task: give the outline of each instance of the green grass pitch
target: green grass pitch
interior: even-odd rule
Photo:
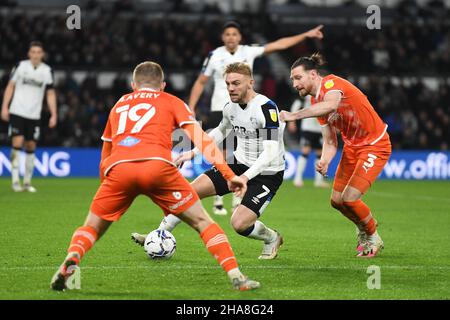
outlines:
[[[244,273],[261,282],[262,289],[251,292],[235,292],[222,271],[204,247],[198,235],[186,225],[180,225],[174,232],[177,242],[177,251],[172,259],[165,261],[152,261],[147,258],[142,249],[130,241],[130,233],[149,231],[157,227],[162,216],[159,208],[144,197],[139,197],[121,220],[112,226],[107,233],[86,256],[81,265],[81,290],[60,293],[49,290],[49,280],[61,262],[73,231],[83,222],[98,183],[98,179],[34,179],[38,194],[13,193],[10,188],[10,179],[0,178],[0,195],[0,299],[256,299],[450,299],[450,182],[378,181],[364,198],[379,222],[379,232],[385,243],[385,250],[375,259],[359,259],[355,257],[355,227],[329,206],[329,190],[313,188],[309,180],[303,189],[296,189],[287,180],[262,216],[262,221],[283,234],[285,241],[278,258],[272,261],[257,260],[262,243],[236,235],[229,225],[229,215],[212,217],[225,229]],[[367,268],[372,264],[380,267],[381,289],[367,289]],[[205,209],[210,211],[212,200],[204,200]],[[231,200],[228,196],[225,200],[229,207]]]

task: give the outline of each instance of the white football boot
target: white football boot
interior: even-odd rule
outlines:
[[[16,192],[23,192],[24,190],[25,189],[21,186],[20,182],[16,182],[18,183],[13,183],[12,186],[13,191]]]
[[[255,289],[260,288],[260,286],[261,286],[259,282],[252,280],[245,276],[241,278],[236,278],[232,279],[233,288],[240,291],[254,290]]]
[[[133,241],[141,246],[144,246],[144,243],[147,236],[147,234],[132,233],[131,236],[131,240],[133,240]]]
[[[277,257],[278,251],[281,246],[283,243],[283,238],[280,233],[275,230],[274,231],[276,232],[276,236],[274,240],[268,243],[264,243],[263,249],[261,254],[258,259],[265,260],[269,260],[274,259]]]
[[[28,184],[27,184],[23,186],[23,190],[31,193],[36,193],[37,191],[38,190],[34,187]]]
[[[381,238],[376,231],[374,234],[370,235],[367,236],[367,240],[364,244],[363,247],[363,251],[358,254],[357,257],[370,258],[374,257],[384,248],[384,244]]]

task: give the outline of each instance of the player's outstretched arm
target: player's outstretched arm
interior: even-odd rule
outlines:
[[[212,138],[216,145],[218,145],[226,138],[227,134],[227,130],[231,128],[228,118],[224,115],[223,119],[218,126],[209,132],[208,135]],[[184,162],[190,160],[202,152],[200,150],[197,146],[195,148],[189,151],[181,153],[177,158],[175,158],[174,162],[177,167],[181,167]]]
[[[195,110],[199,99],[204,90],[204,88],[209,79],[209,77],[203,74],[200,74],[194,84],[191,90],[189,101],[188,105],[190,106],[193,113],[195,114]]]
[[[328,167],[332,160],[336,154],[338,145],[336,131],[328,125],[322,127],[323,144],[322,155],[320,159],[316,165],[316,170],[324,176],[327,176]]]
[[[202,153],[208,161],[214,165],[228,182],[230,190],[234,192],[239,196],[244,196],[247,187],[246,182],[241,178],[236,176],[226,162],[221,151],[220,151],[211,137],[203,131],[198,123],[187,123],[182,127],[188,136],[195,145]]]
[[[335,91],[331,91],[325,94],[323,102],[315,103],[313,107],[304,109],[294,112],[280,111],[280,120],[285,122],[299,120],[307,118],[317,117],[326,115],[337,110],[341,101],[342,93],[336,90]]]
[[[11,101],[14,92],[15,86],[15,82],[10,80],[5,90],[3,98],[1,113],[1,119],[4,121],[8,122],[9,120],[9,105]]]
[[[279,39],[273,42],[267,44],[265,47],[264,53],[267,54],[278,51],[287,49],[303,41],[307,38],[314,38],[321,39],[323,38],[323,34],[321,30],[323,27],[323,25],[319,25],[313,29],[303,33],[296,35]]]

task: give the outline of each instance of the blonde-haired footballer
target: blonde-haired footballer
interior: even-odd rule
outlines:
[[[189,105],[193,110],[194,114],[198,102],[208,81],[212,78],[214,82],[214,90],[213,90],[208,118],[203,127],[204,131],[217,127],[222,118],[222,112],[226,104],[230,99],[224,79],[224,71],[227,65],[238,62],[245,63],[252,69],[255,59],[261,56],[270,54],[279,51],[285,50],[309,38],[322,39],[323,35],[321,30],[323,26],[321,25],[302,33],[278,39],[265,45],[249,45],[241,44],[242,38],[241,25],[234,21],[228,21],[223,25],[222,30],[221,39],[224,45],[210,52],[204,61],[202,69],[191,90],[189,101]],[[214,196],[213,213],[219,215],[227,215],[227,210],[224,206],[222,196]],[[237,197],[233,196],[232,205],[233,211],[239,204],[241,199]]]

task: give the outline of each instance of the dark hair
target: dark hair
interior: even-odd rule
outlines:
[[[240,33],[241,31],[241,26],[238,22],[234,21],[229,21],[225,22],[222,28],[222,32],[226,30],[228,28],[236,28]]]
[[[303,66],[303,68],[307,71],[315,69],[315,70],[319,71],[325,64],[326,63],[324,59],[320,53],[315,53],[309,57],[301,57],[296,60],[291,66],[291,70],[299,66]]]
[[[41,47],[39,48],[44,49],[43,46],[42,42],[38,41],[34,41],[30,42],[29,48],[34,47]]]

